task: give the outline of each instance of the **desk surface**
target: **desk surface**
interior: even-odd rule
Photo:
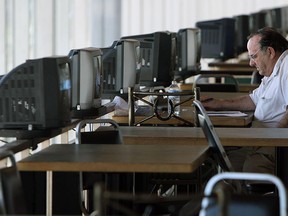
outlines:
[[[208,156],[208,145],[193,145],[195,146],[184,145],[179,148],[179,146],[173,145],[166,145],[164,149],[162,145],[91,145],[83,144],[79,145],[73,144],[54,144],[39,152],[22,160],[17,163],[18,169],[24,171],[83,171],[106,172],[137,172],[190,173],[197,169]]]
[[[216,72],[214,73],[222,74],[241,75],[250,75],[256,70],[255,68],[250,66],[249,63],[236,63],[218,62],[212,62],[207,65],[203,64],[202,66],[201,64],[201,69],[200,73],[205,74],[205,73],[210,74]]]
[[[225,117],[213,116],[212,115],[211,120],[214,126],[228,127],[244,127],[249,126],[253,119],[253,114],[252,112],[250,113],[246,113],[249,115],[245,117]],[[221,98],[226,99],[240,96],[247,95],[247,93],[243,93],[237,92],[238,93],[224,92],[202,92],[201,95],[216,98]],[[141,124],[156,125],[154,124],[161,125],[181,125],[185,124],[184,122],[179,120],[175,118],[172,118],[166,121],[162,121],[158,119],[156,118],[158,117],[154,117],[146,121]],[[194,122],[194,118],[193,109],[191,106],[192,102],[188,101],[182,106],[181,104],[181,107],[183,107],[182,111],[180,115],[183,118],[193,123]],[[113,112],[109,113],[108,118],[110,118],[114,120],[118,123],[120,124],[124,124],[128,125],[129,121],[129,119],[128,115],[126,116],[122,116],[116,115],[115,116]],[[138,122],[147,117],[148,116],[140,115],[136,115],[135,118],[135,122]]]
[[[125,144],[152,144],[165,145],[169,144],[182,145],[207,145],[207,142],[201,128],[191,127],[132,127],[120,126],[121,130]],[[223,146],[288,146],[288,128],[215,128],[215,129]]]
[[[230,95],[233,94],[239,94],[244,93],[246,94],[251,92],[258,87],[259,87],[259,84],[248,84],[250,83],[244,84],[240,83],[238,86],[239,88],[239,92],[233,93],[225,92],[223,92],[224,94],[224,96],[220,98],[222,98]],[[193,87],[193,83],[184,83],[186,84],[181,84],[179,85],[181,90],[191,90]],[[201,92],[201,95],[205,95],[206,92]],[[223,93],[221,92],[217,92],[220,94]],[[228,93],[228,95],[226,94]]]
[[[253,119],[253,114],[251,111],[247,116],[241,117],[235,117],[215,116],[211,116],[210,118],[214,126],[224,126],[229,127],[227,126],[235,127],[233,126],[242,127],[248,126],[252,121]],[[142,125],[154,124],[157,125],[181,125],[185,124],[184,122],[173,117],[166,121],[159,120],[156,116],[142,123]],[[193,108],[188,106],[186,107],[181,108],[180,117],[192,123],[194,122],[194,117]],[[129,122],[129,117],[127,116],[120,116],[112,115],[113,116],[111,118],[115,121],[120,124],[126,124],[126,126]],[[148,116],[140,115],[135,115],[135,122],[139,122],[147,117]]]
[[[229,59],[229,60],[222,62],[224,61],[220,62],[222,61],[216,61],[208,63],[208,66],[213,67],[218,67],[223,68],[228,67],[232,68],[231,67],[240,69],[243,68],[248,68],[252,70],[253,68],[254,70],[256,69],[252,67],[249,65],[249,61],[248,58],[245,62],[245,60],[240,61],[236,59]]]

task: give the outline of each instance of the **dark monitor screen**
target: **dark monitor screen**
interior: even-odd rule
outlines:
[[[173,58],[173,45],[172,47],[174,33],[169,32],[157,32],[149,34],[135,35],[122,37],[122,39],[134,39],[140,41],[140,54],[141,62],[140,75],[139,82],[140,86],[145,86],[149,87],[154,86],[168,86],[170,85],[174,75],[174,64],[172,60]]]
[[[284,36],[286,37],[288,33],[288,18],[287,20],[288,14],[288,6],[284,7],[282,7],[281,10],[281,28],[283,31]]]
[[[71,60],[72,85],[72,109],[80,111],[83,110],[87,110],[100,107],[101,105],[102,83],[102,52],[100,48],[87,47],[89,48],[75,49],[71,50],[68,55]]]
[[[281,8],[275,8],[267,10],[266,11],[266,16],[265,23],[266,21],[266,26],[269,26],[275,28],[279,30],[281,30],[282,26],[281,12],[282,12]]]
[[[109,47],[105,47],[101,49],[103,53],[103,90],[102,98],[109,99],[113,99],[116,95],[124,97],[128,92],[128,87],[136,87],[139,81],[140,65],[139,49],[140,44],[138,40],[128,39],[120,39],[122,40],[116,41]]]
[[[224,18],[222,19],[215,20],[201,21],[196,23],[196,27],[201,28],[201,58],[211,58],[223,60],[235,57],[234,45],[235,41],[235,18]]]
[[[260,29],[266,26],[267,25],[266,21],[267,23],[266,15],[266,11],[258,11],[260,12],[253,13],[249,15],[249,28],[250,32],[255,32]]]
[[[249,15],[239,15],[234,17],[235,21],[235,50],[237,55],[247,51],[247,37],[248,37],[250,33],[249,28]]]
[[[175,79],[178,80],[185,80],[185,79],[198,74],[200,72],[201,64],[200,66],[201,52],[201,34],[200,29],[196,28],[184,28],[186,29],[181,29],[177,32],[176,37],[176,62]]]

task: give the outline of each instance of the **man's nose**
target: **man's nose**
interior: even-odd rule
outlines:
[[[250,59],[249,64],[252,68],[253,67],[256,65],[254,60],[252,59]]]

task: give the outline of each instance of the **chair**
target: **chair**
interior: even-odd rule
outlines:
[[[228,74],[201,74],[195,80],[193,88],[198,87],[200,88],[201,92],[238,92],[239,90],[239,85],[237,80],[232,75]],[[210,78],[214,78],[216,79],[215,83],[208,83],[202,80],[208,79]],[[221,83],[221,79],[223,79],[226,81],[223,83]],[[219,81],[220,79],[220,83]]]
[[[268,216],[272,215],[287,216],[287,198],[286,189],[284,185],[279,178],[270,174],[254,173],[247,173],[227,172],[225,173],[220,173],[212,177],[208,182],[205,188],[201,206],[200,216],[209,216],[220,215],[227,216],[231,215],[236,216],[240,215],[253,216]],[[239,194],[236,194],[218,185],[220,181],[229,179],[233,180],[268,181],[276,186],[279,196],[264,196],[257,194],[247,194],[243,193]]]
[[[254,199],[258,199],[262,201],[266,200],[265,203],[274,201],[272,202],[275,203],[275,195],[274,191],[276,186],[270,182],[269,183],[269,179],[261,178],[255,179],[262,181],[250,183],[246,186],[246,182],[240,181],[239,177],[232,181],[231,182],[231,177],[227,177],[229,182],[223,179],[222,183],[217,185],[218,196],[224,199],[228,199],[232,196],[231,194],[235,194],[242,196],[243,194],[247,195],[247,194],[251,195],[246,199],[250,201]],[[232,165],[228,157],[212,124],[210,119],[200,101],[194,99],[193,104],[195,107],[195,111],[198,118],[199,125],[200,125],[206,137],[211,150],[211,155],[214,160],[218,165],[220,169],[221,173],[225,174],[225,177],[230,174],[234,177],[233,173],[235,173]],[[184,205],[180,212],[179,216],[185,216],[198,215],[200,208],[200,201],[194,199]],[[257,189],[260,187],[266,189],[263,193],[258,193]],[[247,192],[247,186],[251,187],[252,184],[254,190]],[[217,215],[215,212],[215,202],[214,204],[213,211],[214,212],[208,215]],[[239,197],[233,195],[238,202]],[[243,215],[239,209],[238,207],[238,211]],[[205,203],[204,199],[202,203]],[[275,215],[274,213],[269,215]],[[207,183],[205,190],[208,185]],[[250,180],[247,176],[248,180]]]
[[[83,120],[78,123],[76,127],[76,138],[75,143],[78,144],[123,144],[123,141],[121,133],[119,129],[119,125],[114,121],[110,119],[90,119],[86,120]],[[81,210],[84,215],[88,215],[90,214],[89,210],[90,206],[93,206],[93,202],[91,198],[94,195],[91,193],[89,193],[93,191],[93,186],[95,182],[99,182],[106,183],[106,185],[109,189],[113,189],[118,190],[120,182],[119,183],[120,175],[118,174],[109,174],[109,179],[107,174],[93,173],[83,172],[85,173],[80,172],[79,175],[80,204]],[[88,191],[88,197],[89,204],[86,207],[85,202],[85,198],[83,192],[84,190]],[[89,130],[84,131],[85,128]]]
[[[89,119],[87,120],[83,120],[78,123],[76,127],[76,138],[75,143],[78,144],[83,144],[81,143],[90,144],[123,144],[123,141],[121,133],[118,123],[113,120],[109,119]],[[89,131],[84,131],[82,130],[86,125],[90,125]],[[97,130],[93,129],[93,125],[96,126],[98,125]],[[111,127],[107,127],[107,124],[109,126]],[[103,126],[106,125],[105,127]]]
[[[0,214],[3,215],[15,215],[26,214],[27,212],[22,185],[21,179],[19,174],[14,156],[14,154],[10,151],[5,151],[0,153],[0,160],[3,161],[7,159],[7,162],[10,162],[10,165],[0,168]]]
[[[224,148],[221,143],[219,138],[209,117],[206,112],[205,108],[204,108],[199,100],[194,100],[193,103],[195,107],[195,111],[198,118],[198,121],[207,139],[209,145],[212,151],[212,156],[215,160],[221,169],[225,172],[234,172],[234,169],[228,157]],[[255,183],[249,182],[244,185],[244,188],[252,193],[256,193],[256,192],[264,194],[266,193],[273,192],[275,188],[272,184],[264,182],[260,183]],[[236,182],[237,191],[238,190],[242,190],[239,182]]]
[[[218,136],[210,119],[206,112],[205,108],[204,108],[199,100],[195,100],[194,99],[193,104],[195,107],[196,116],[198,117],[198,122],[200,125],[206,137],[213,154],[212,155],[218,164],[222,169],[223,171],[230,172],[234,171],[234,170],[230,161],[222,145]]]

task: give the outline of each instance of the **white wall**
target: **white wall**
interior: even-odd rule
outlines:
[[[129,35],[147,33],[160,30],[164,31],[167,30],[177,32],[180,28],[195,27],[195,22],[205,20],[222,18],[225,17],[231,17],[236,15],[247,14],[265,9],[273,8],[288,5],[288,0],[199,0],[126,0],[122,0],[122,28],[121,35]]]
[[[175,32],[181,28],[190,27],[195,26],[195,22],[202,20],[213,19],[254,12],[264,9],[287,5],[287,0],[185,0],[0,0],[0,74],[6,73],[14,67],[22,63],[29,58],[38,58],[53,55],[67,55],[71,49],[92,46],[99,48],[109,46],[116,40],[122,36],[166,30]]]

